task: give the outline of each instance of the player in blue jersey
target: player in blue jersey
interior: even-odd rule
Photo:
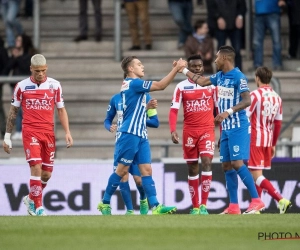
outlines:
[[[119,93],[112,97],[108,106],[106,117],[104,121],[104,125],[107,130],[113,133],[113,132],[117,131],[121,124],[123,119],[123,112],[121,94]],[[129,172],[133,177],[140,195],[140,214],[147,214],[149,209],[146,195],[142,186],[141,179],[141,175],[137,164],[134,163],[133,162],[129,168]],[[134,214],[130,188],[128,181],[129,177],[128,172],[122,179],[119,186],[121,194],[127,210],[126,215]],[[146,98],[147,105],[146,109],[148,118],[146,122],[147,127],[158,128],[159,122],[156,109],[157,105],[157,100],[153,99],[151,101],[151,97],[148,93]],[[117,124],[113,124],[113,120],[117,114]],[[114,172],[117,166],[117,162],[114,160]],[[113,157],[116,158],[116,152]]]
[[[165,206],[158,201],[156,195],[156,188],[152,177],[151,158],[151,152],[149,142],[147,138],[146,119],[147,121],[146,108],[146,97],[148,92],[164,90],[174,79],[177,73],[182,71],[187,64],[185,60],[179,59],[173,67],[169,74],[159,81],[146,81],[141,79],[144,75],[144,67],[140,60],[134,56],[130,56],[123,59],[121,64],[124,74],[124,79],[121,88],[121,93],[123,112],[123,120],[120,126],[116,146],[116,160],[118,163],[116,170],[110,177],[102,201],[98,205],[98,210],[104,215],[111,215],[111,208],[110,204],[111,196],[119,185],[122,178],[127,174],[129,167],[134,161],[138,164],[141,175],[142,185],[146,194],[152,213],[156,215],[161,214],[170,214],[176,211],[177,208],[173,206]]]
[[[252,200],[248,208],[243,214],[257,214],[266,207],[259,197],[252,177],[243,160],[248,160],[249,156],[250,136],[250,122],[246,115],[245,108],[251,105],[251,101],[247,79],[243,73],[236,67],[234,67],[235,51],[231,46],[221,46],[217,52],[215,62],[218,72],[210,77],[202,77],[191,72],[187,69],[183,69],[183,73],[193,80],[193,81],[202,86],[206,86],[212,84],[217,86],[218,98],[218,105],[219,113],[215,118],[215,123],[221,123],[222,131],[220,141],[220,158],[225,175],[227,189],[228,189],[230,201],[229,207],[224,210],[223,214],[240,214],[241,212],[238,203],[237,191],[238,187],[238,175],[249,191]]]

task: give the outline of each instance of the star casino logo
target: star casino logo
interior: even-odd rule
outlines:
[[[53,97],[50,97],[45,93],[44,97],[41,99],[31,98],[33,99],[26,99],[26,109],[43,110],[52,110],[52,107],[51,102],[53,99]]]

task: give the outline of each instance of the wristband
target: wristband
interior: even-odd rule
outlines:
[[[5,139],[10,140],[11,138],[11,133],[5,133],[4,138]]]
[[[230,109],[225,110],[226,113],[227,111],[229,115],[232,115],[234,112],[232,108],[228,108]]]
[[[188,74],[186,73],[190,71],[186,68],[184,68],[182,72],[185,76],[186,75]]]

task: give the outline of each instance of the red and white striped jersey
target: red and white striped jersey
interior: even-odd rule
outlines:
[[[203,87],[194,83],[194,82],[189,79],[187,79],[179,83],[178,83],[174,91],[171,107],[171,109],[180,109],[181,103],[183,103],[184,121],[184,129],[193,129],[214,128],[214,118],[213,113],[215,105],[217,105],[216,88],[215,86],[211,85]]]
[[[274,120],[282,120],[282,100],[280,96],[269,86],[264,86],[250,93],[251,97],[251,105],[247,109],[247,114],[250,119],[251,125],[251,145],[261,146],[266,147],[272,147],[273,128]]]
[[[47,77],[44,82],[39,84],[35,83],[32,77],[20,81],[15,87],[13,97],[11,104],[17,107],[22,107],[23,115],[22,127],[29,131],[52,132],[54,131],[54,114],[55,106],[58,108],[63,108],[64,106],[62,91],[60,83],[54,79]]]

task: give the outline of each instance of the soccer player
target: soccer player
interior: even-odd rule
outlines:
[[[113,133],[114,132],[119,130],[117,129],[121,126],[123,118],[123,112],[121,94],[119,93],[112,97],[108,106],[106,117],[104,121],[104,125],[107,130]],[[141,182],[141,175],[137,164],[133,162],[129,168],[129,172],[133,177],[140,195],[140,214],[147,214],[149,209],[147,198]],[[130,188],[128,181],[129,177],[128,172],[122,179],[120,183],[120,191],[127,210],[126,215],[130,215],[134,214]],[[157,100],[152,100],[150,95],[147,92],[146,99],[147,105],[146,109],[148,118],[146,122],[147,127],[158,128],[159,122],[156,109],[157,105]],[[117,124],[113,124],[113,120],[117,114]],[[118,162],[114,161],[114,172],[117,167],[117,163]],[[115,151],[114,158],[117,156]],[[118,136],[115,137],[118,138]]]
[[[188,169],[188,183],[193,207],[190,214],[201,214],[206,215],[208,214],[206,206],[212,178],[212,173],[211,164],[214,153],[215,144],[214,123],[214,108],[217,101],[216,98],[216,90],[215,86],[208,86],[202,87],[196,84],[189,78],[178,83],[174,91],[172,102],[169,114],[169,123],[172,142],[178,145],[179,141],[179,137],[176,128],[178,112],[182,102],[183,104],[184,119],[182,139],[183,156],[187,163]],[[204,71],[203,62],[200,55],[192,55],[187,60],[188,64],[188,68],[192,73],[203,76]],[[202,165],[201,182],[201,202],[199,206],[199,193],[198,189],[199,185],[199,157],[200,155]]]
[[[272,76],[272,71],[266,67],[258,67],[255,72],[255,79],[258,89],[250,93],[251,99],[251,105],[246,109],[248,117],[250,118],[251,128],[251,132],[250,157],[248,167],[254,179],[259,196],[261,196],[262,190],[265,190],[271,197],[277,201],[280,214],[284,214],[291,206],[291,202],[281,196],[281,195],[274,187],[269,180],[263,176],[263,170],[271,170],[271,158],[273,158],[275,154],[275,148],[280,132],[282,120],[282,100],[278,94],[274,91],[270,85],[270,83]]]
[[[186,65],[186,61],[179,59],[173,67],[169,74],[159,81],[145,81],[141,79],[144,75],[144,67],[140,60],[134,56],[128,56],[123,59],[121,65],[124,72],[124,79],[121,88],[121,94],[123,110],[123,120],[119,130],[119,134],[116,144],[116,160],[118,163],[116,170],[110,177],[102,201],[98,205],[98,210],[104,215],[111,215],[111,208],[110,204],[111,196],[119,185],[121,180],[126,174],[134,159],[139,167],[141,173],[142,185],[144,189],[151,209],[153,214],[169,214],[176,211],[176,207],[172,206],[165,206],[158,201],[156,195],[156,188],[152,177],[151,158],[151,152],[149,142],[147,138],[146,121],[146,93],[153,91],[157,91],[164,90],[173,80],[178,72],[181,72]]]
[[[22,199],[26,206],[29,215],[38,216],[46,216],[42,203],[42,192],[51,176],[53,169],[55,152],[54,115],[55,105],[58,112],[58,116],[65,132],[65,138],[67,149],[73,145],[73,140],[70,132],[67,112],[64,106],[61,84],[55,79],[47,77],[47,66],[45,57],[40,54],[35,54],[31,59],[31,76],[20,82],[15,86],[12,102],[7,121],[6,130],[3,146],[5,152],[10,153],[12,149],[11,135],[18,111],[21,105],[23,112],[22,130],[23,144],[27,163],[29,163],[31,176],[29,184],[30,188],[29,194]]]
[[[237,174],[247,188],[252,199],[248,208],[243,214],[254,214],[258,213],[266,207],[259,197],[252,177],[250,172],[244,163],[249,157],[250,135],[250,124],[245,109],[251,104],[251,100],[247,80],[245,76],[239,69],[234,67],[235,51],[231,46],[221,46],[217,52],[215,62],[218,72],[210,77],[203,77],[192,72],[185,68],[182,72],[196,83],[202,86],[213,85],[217,86],[218,106],[219,113],[214,119],[216,123],[221,123],[222,131],[220,141],[220,159],[222,163],[222,167],[225,173],[226,185],[229,193],[230,203],[228,208],[222,214],[240,214],[241,212],[239,207],[237,194],[238,184]]]

